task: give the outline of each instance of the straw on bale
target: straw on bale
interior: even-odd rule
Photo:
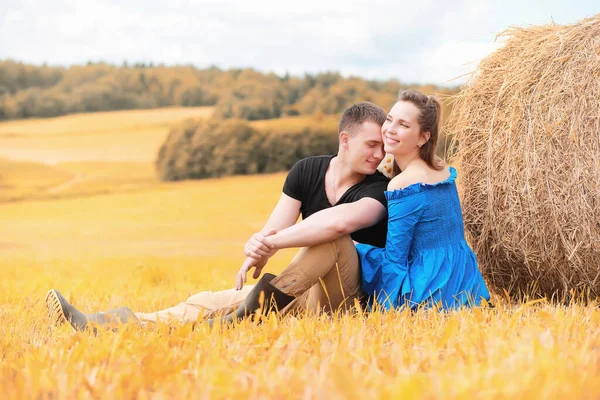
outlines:
[[[600,15],[572,25],[511,28],[499,36],[506,38],[504,46],[483,60],[456,98],[448,129],[454,136],[454,145],[457,150],[455,161],[459,166],[465,226],[487,282],[497,290],[564,300],[576,294],[600,295]]]

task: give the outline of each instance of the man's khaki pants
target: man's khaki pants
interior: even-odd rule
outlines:
[[[297,298],[283,310],[283,314],[294,312],[334,312],[340,310],[347,310],[353,307],[356,299],[360,298],[360,268],[357,253],[353,242],[348,235],[333,241],[315,246],[302,248],[284,271],[270,282],[276,287],[285,293]],[[252,289],[254,285],[246,285],[239,291],[232,289],[215,292],[209,291],[201,292],[190,297],[186,301],[167,309],[151,313],[135,313],[142,323],[168,322],[193,323],[199,319],[210,318],[221,315],[226,315],[234,311]]]

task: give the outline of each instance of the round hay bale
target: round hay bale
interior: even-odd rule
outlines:
[[[569,26],[553,25],[510,29],[500,35],[506,39],[505,45],[483,60],[456,98],[448,129],[453,134],[454,160],[459,166],[465,226],[482,271],[492,288],[512,294],[542,296],[562,301],[583,293],[596,298],[600,293],[600,15]]]

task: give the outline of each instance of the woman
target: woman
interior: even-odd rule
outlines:
[[[475,256],[465,240],[461,209],[455,182],[458,172],[452,167],[446,169],[435,155],[441,122],[441,107],[437,98],[414,91],[405,91],[400,94],[398,102],[392,107],[382,128],[385,151],[394,156],[396,167],[403,172],[390,181],[386,195],[388,202],[388,235],[385,249],[363,244],[356,245],[362,268],[362,290],[369,295],[373,295],[377,303],[386,308],[406,306],[411,307],[439,305],[444,309],[468,305],[479,305],[482,299],[489,300],[489,292],[478,268]]]

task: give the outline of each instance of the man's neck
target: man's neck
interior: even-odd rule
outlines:
[[[343,157],[337,156],[332,161],[334,167],[333,170],[335,172],[334,176],[337,187],[351,186],[365,179],[366,175],[353,170],[351,166]]]

